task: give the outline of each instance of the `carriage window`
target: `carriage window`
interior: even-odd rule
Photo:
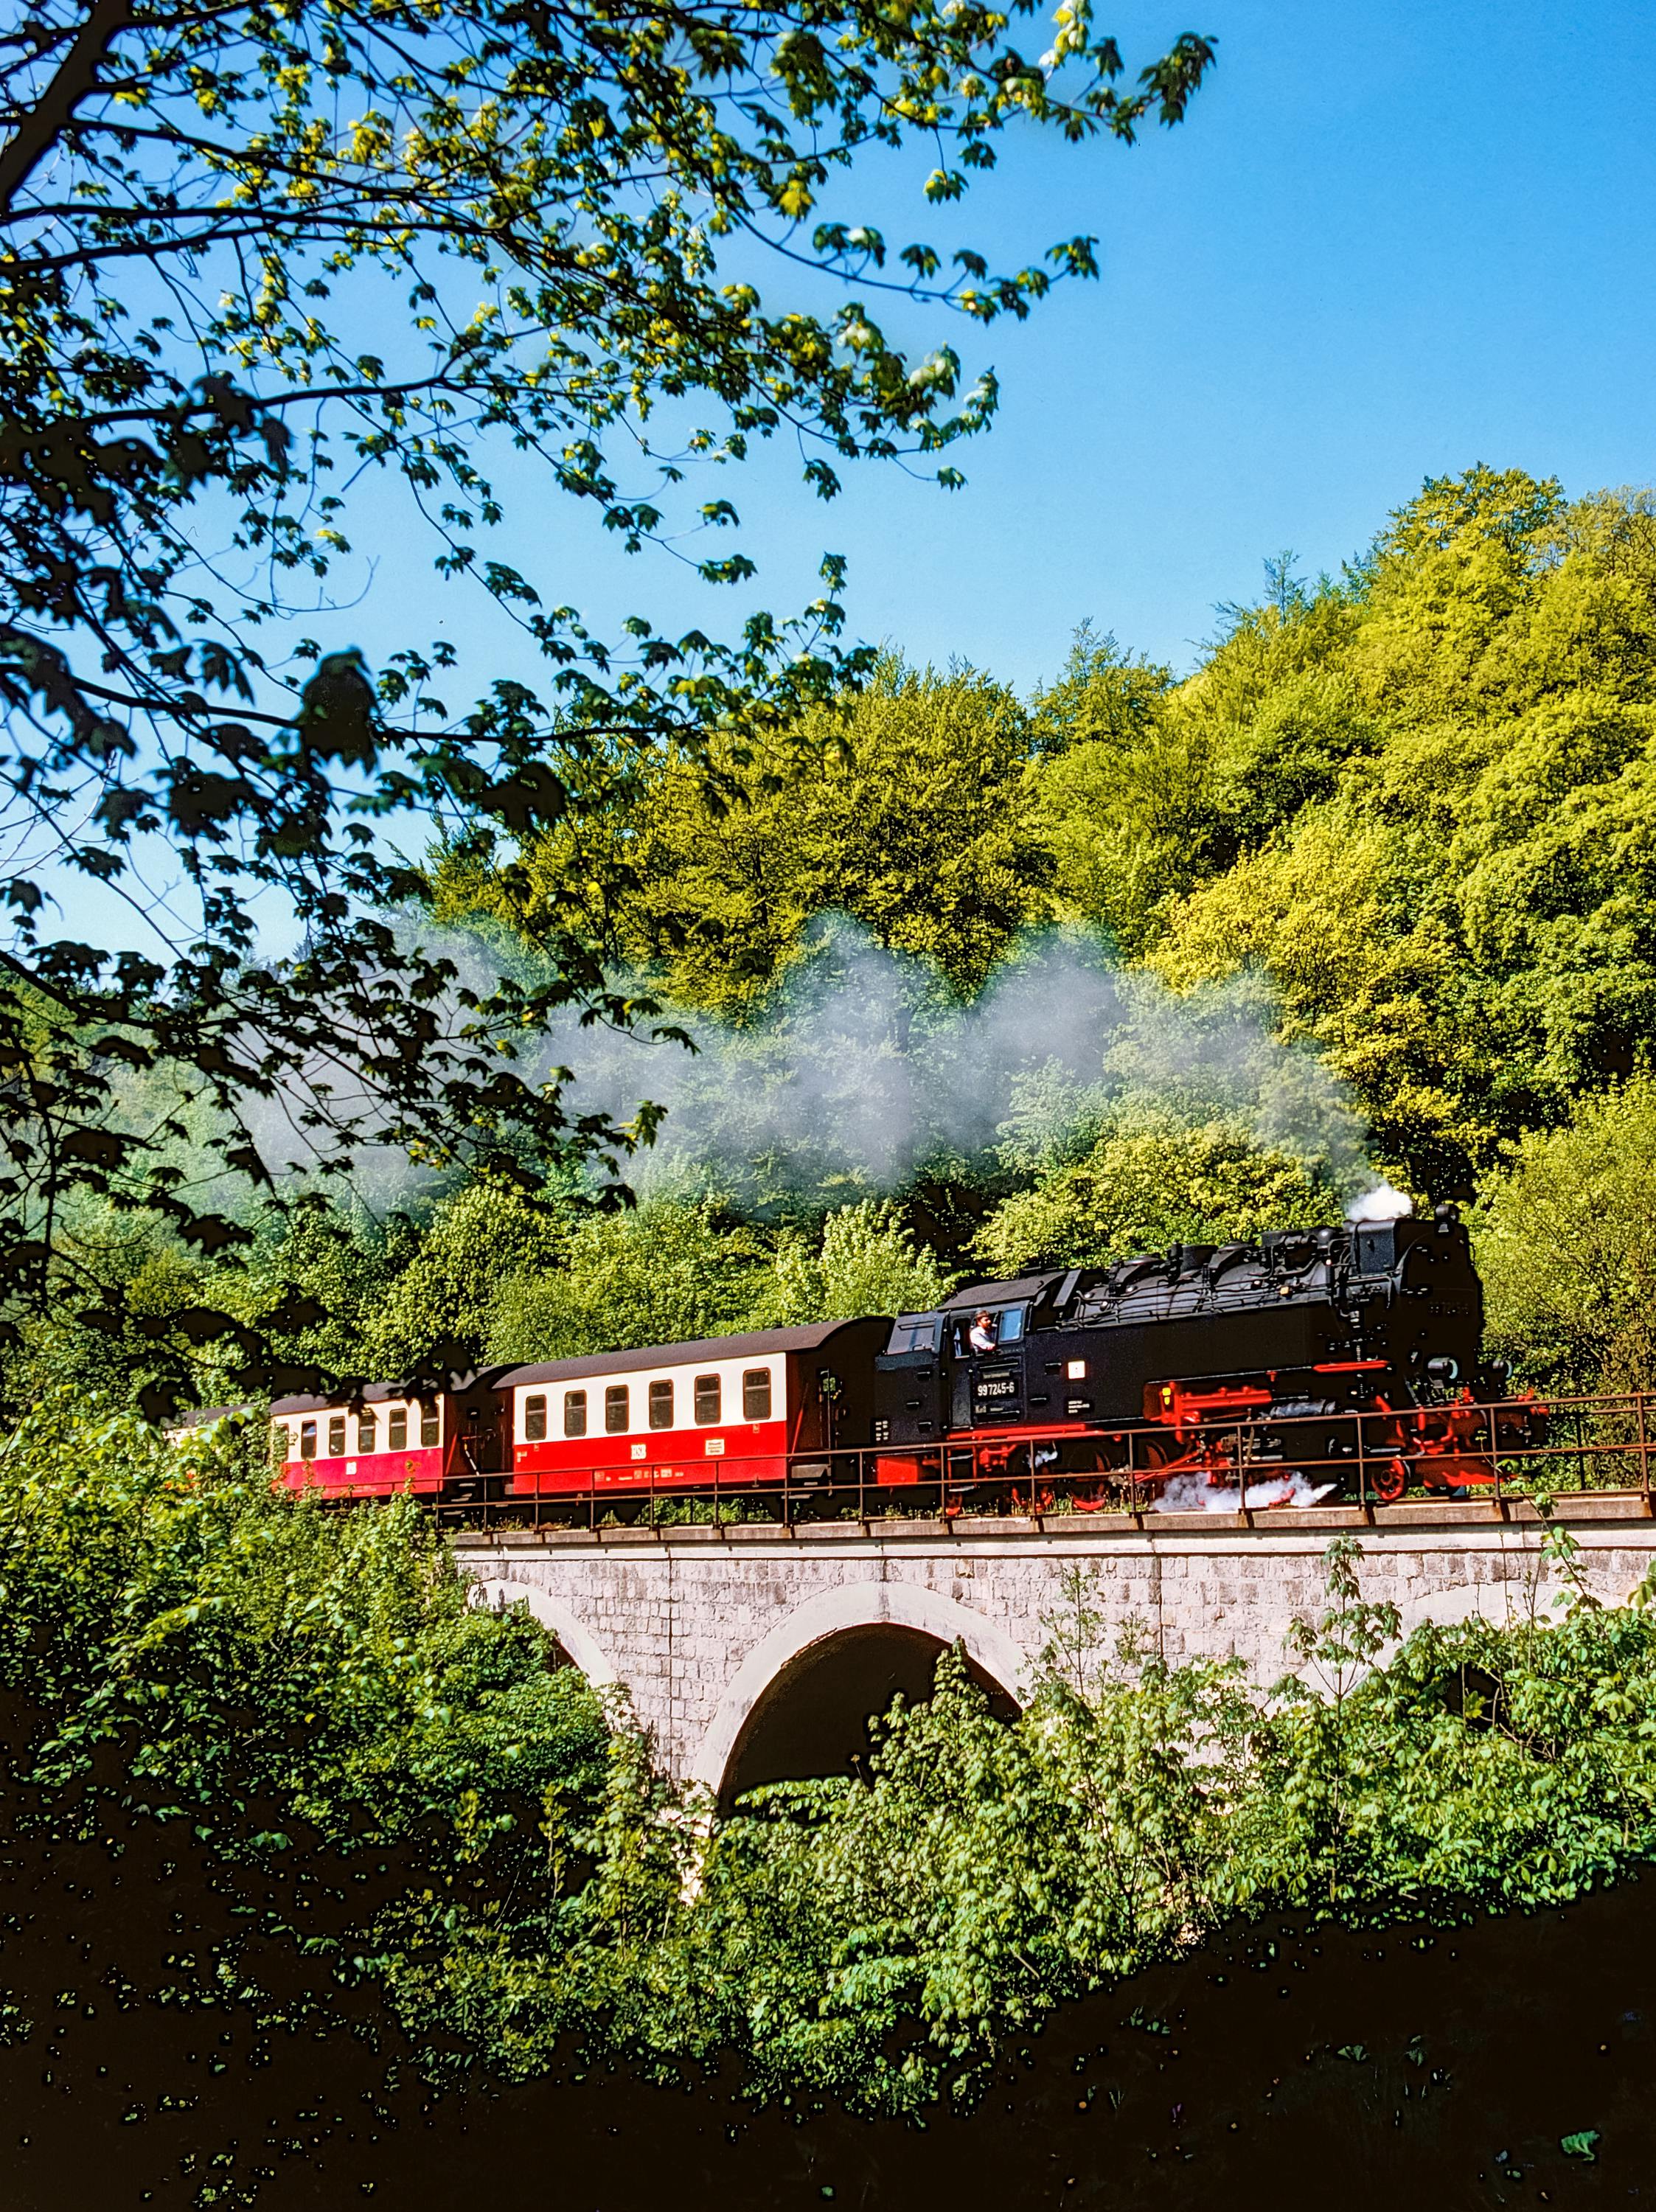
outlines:
[[[546,1439],[548,1398],[542,1393],[527,1396],[524,1401],[524,1437],[526,1442],[538,1442]]]
[[[900,1317],[895,1324],[887,1349],[889,1353],[936,1352],[938,1342],[939,1318],[934,1315]]]
[[[697,1376],[695,1383],[695,1420],[699,1425],[716,1424],[720,1420],[722,1396],[720,1378],[716,1375]]]
[[[627,1385],[615,1385],[608,1387],[605,1393],[605,1430],[611,1434],[625,1432],[630,1426],[629,1389]]]
[[[435,1406],[421,1410],[420,1430],[420,1441],[422,1447],[429,1448],[437,1446],[440,1440],[440,1410]]]
[[[769,1420],[772,1412],[772,1376],[768,1368],[745,1370],[743,1379],[743,1419],[754,1422]]]
[[[317,1455],[317,1423],[313,1419],[301,1422],[300,1432],[300,1449],[301,1459],[314,1460]]]
[[[272,1436],[272,1456],[277,1462],[282,1464],[293,1455],[294,1442],[294,1431],[288,1424],[279,1422],[273,1425]]]
[[[587,1393],[583,1389],[565,1392],[563,1408],[563,1430],[566,1437],[578,1437],[585,1436],[587,1426]]]
[[[344,1415],[331,1417],[328,1425],[328,1453],[330,1457],[343,1457],[346,1450],[346,1422]]]
[[[365,1455],[373,1454],[377,1449],[377,1416],[375,1412],[366,1410],[359,1414],[357,1421],[359,1453]]]
[[[392,1451],[403,1450],[408,1444],[408,1415],[406,1408],[399,1407],[389,1413],[388,1420],[388,1449]]]
[[[649,1426],[652,1429],[670,1428],[674,1424],[674,1386],[670,1380],[652,1382],[649,1387]]]

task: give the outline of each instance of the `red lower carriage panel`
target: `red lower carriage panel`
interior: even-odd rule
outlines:
[[[626,1435],[551,1438],[514,1445],[511,1492],[519,1497],[623,1493],[664,1487],[738,1494],[748,1488],[779,1486],[788,1473],[786,1424],[778,1420],[694,1430],[675,1429],[640,1437]]]
[[[318,1489],[327,1494],[353,1497],[386,1497],[408,1490],[418,1494],[434,1494],[444,1486],[444,1451],[440,1446],[344,1457],[294,1458],[286,1462],[280,1480],[285,1486],[294,1490]]]

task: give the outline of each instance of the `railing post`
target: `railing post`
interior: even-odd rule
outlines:
[[[1586,1417],[1582,1407],[1578,1401],[1575,1414],[1576,1431],[1576,1454],[1578,1470],[1578,1492],[1583,1492],[1586,1488],[1586,1452],[1584,1445],[1584,1433]]]
[[[1360,1410],[1353,1413],[1356,1423],[1358,1469],[1359,1509],[1366,1518],[1372,1518],[1372,1510],[1368,1494],[1368,1487],[1364,1429],[1364,1416]]]
[[[1499,1518],[1506,1518],[1501,1483],[1497,1415],[1493,1405],[1485,1407],[1489,1435],[1489,1443],[1493,1480],[1494,1500]]]
[[[1652,1512],[1651,1480],[1646,1412],[1647,1395],[1641,1388],[1636,1394],[1636,1402],[1641,1469],[1641,1481],[1647,1516]]]

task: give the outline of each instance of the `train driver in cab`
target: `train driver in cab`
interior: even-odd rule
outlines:
[[[968,1340],[969,1350],[975,1355],[992,1354],[997,1350],[998,1333],[994,1316],[989,1311],[980,1311],[974,1316],[969,1328]]]

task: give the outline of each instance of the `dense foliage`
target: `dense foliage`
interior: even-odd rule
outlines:
[[[596,952],[657,973],[672,1000],[724,1013],[749,1012],[805,945],[810,924],[824,911],[852,915],[884,947],[926,957],[958,991],[979,989],[1022,931],[1044,916],[1052,861],[1031,821],[1022,784],[1030,744],[1026,714],[1009,690],[974,672],[917,672],[888,659],[848,708],[825,706],[790,728],[786,743],[729,756],[729,781],[715,786],[684,756],[656,755],[612,800],[604,828],[615,854],[591,872],[600,884],[615,884],[623,854],[631,886],[623,896],[585,915]],[[537,939],[567,921],[566,886],[590,866],[594,829],[583,821],[535,838],[514,866],[494,868],[494,840],[477,837],[450,855],[437,881],[439,915],[490,912]]]
[[[328,1515],[248,1474],[221,1430],[179,1455],[130,1419],[91,1420],[50,1407],[13,1438],[0,1462],[4,1593],[0,1686],[10,1713],[3,1788],[15,1832],[105,1840],[113,1875],[139,1831],[168,1838],[236,1899],[215,1936],[170,1953],[156,1988],[128,1987],[121,2000],[252,2005],[268,2032],[328,2033],[352,1986],[379,1990],[385,2024],[434,2075],[526,2075],[610,2056],[667,2075],[738,2054],[755,2087],[833,2095],[876,2111],[915,2111],[943,2092],[968,2096],[999,2051],[1061,2001],[1197,1945],[1228,1923],[1286,1911],[1373,1925],[1559,1904],[1627,1874],[1656,1853],[1656,1629],[1643,1590],[1623,1608],[1586,1596],[1566,1535],[1552,1534],[1507,1622],[1421,1628],[1398,1646],[1395,1610],[1364,1597],[1355,1540],[1331,1546],[1327,1608],[1295,1632],[1298,1673],[1266,1687],[1231,1662],[1166,1661],[1142,1627],[1108,1638],[1086,1571],[1078,1568],[1021,1719],[997,1720],[957,1656],[943,1655],[932,1700],[889,1715],[863,1779],[773,1786],[708,1832],[703,1810],[662,1782],[622,1708],[607,1713],[529,1618],[469,1610],[454,1571],[411,1509]]]
[[[555,1806],[595,1806],[603,1790],[607,1729],[597,1699],[528,1620],[475,1611],[428,1516],[400,1502],[384,1513],[337,1516],[273,1492],[257,1440],[247,1449],[223,1423],[175,1447],[131,1416],[89,1414],[64,1393],[25,1421],[0,1453],[0,1524],[5,1603],[0,1634],[0,1690],[9,1705],[5,1780],[13,1814],[94,1838],[135,1813],[167,1823],[217,1859],[272,1878],[324,1969],[343,1971],[373,1929],[349,1895],[361,1881],[377,1895],[394,1859],[397,1875],[446,1899],[485,1893],[544,1870]],[[205,1987],[234,1963],[199,1961]]]

